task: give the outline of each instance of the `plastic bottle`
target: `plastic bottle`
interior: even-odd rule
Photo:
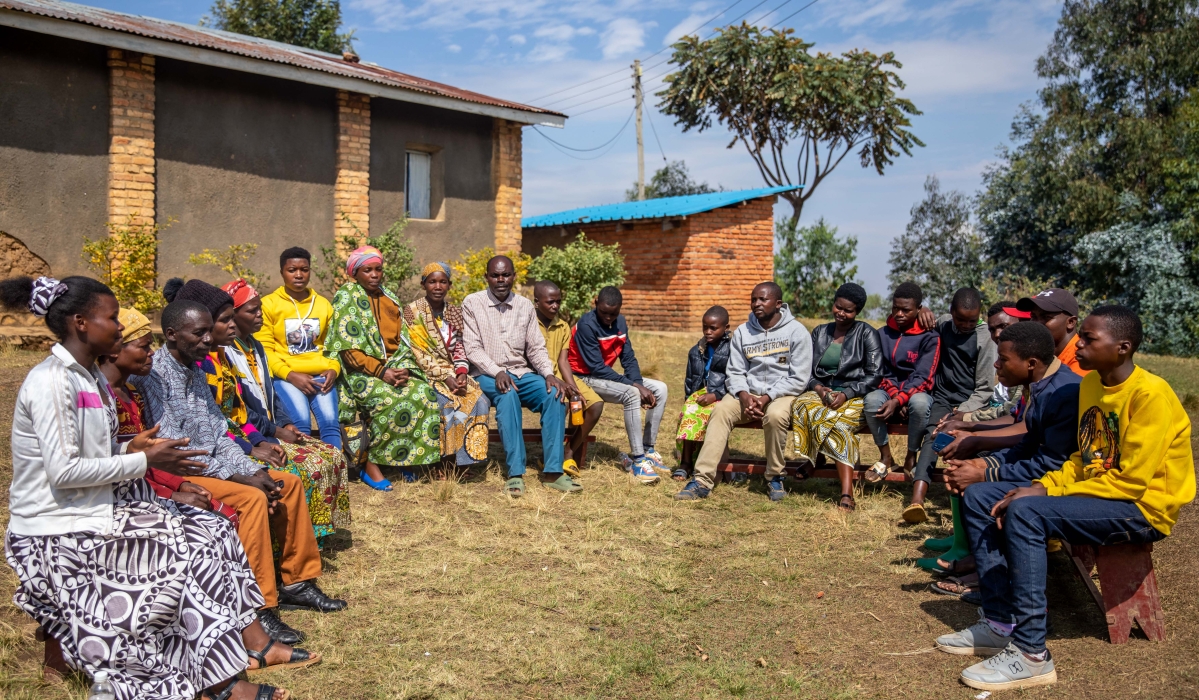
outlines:
[[[108,683],[108,671],[97,671],[93,678],[94,681],[90,688],[87,700],[115,700],[115,695],[111,685]]]

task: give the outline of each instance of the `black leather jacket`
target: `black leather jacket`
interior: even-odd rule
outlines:
[[[856,321],[844,338],[838,370],[834,376],[819,367],[819,361],[832,342],[835,322],[819,326],[812,332],[812,356],[813,367],[812,376],[807,386],[809,392],[820,385],[831,386],[837,383],[848,399],[862,397],[879,386],[882,378],[882,352],[878,334],[873,327],[863,321]]]
[[[718,399],[723,398],[726,392],[725,386],[727,367],[731,345],[730,336],[726,335],[715,343],[713,347],[713,358],[709,372],[705,376],[706,350],[702,348],[703,342],[702,338],[689,352],[687,369],[685,379],[685,395],[689,396],[700,388],[706,388],[708,393],[715,395]]]

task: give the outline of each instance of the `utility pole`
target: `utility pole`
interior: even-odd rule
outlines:
[[[638,58],[633,64],[633,72],[635,96],[636,129],[637,157],[638,170],[637,181],[638,201],[645,201],[645,175],[642,124],[643,93],[641,80],[642,74],[641,63]]]

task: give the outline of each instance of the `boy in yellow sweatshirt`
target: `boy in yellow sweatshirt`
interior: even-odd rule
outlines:
[[[1052,537],[1074,544],[1102,545],[1151,543],[1168,536],[1182,506],[1194,499],[1196,486],[1190,438],[1191,422],[1176,395],[1165,381],[1135,366],[1132,358],[1142,339],[1142,324],[1134,312],[1122,306],[1100,306],[1084,320],[1077,338],[1077,358],[1082,368],[1090,371],[1081,382],[1079,397],[1078,449],[1062,466],[1031,483],[978,483],[967,488],[963,498],[964,523],[978,569],[983,604],[980,622],[965,630],[937,638],[937,648],[950,653],[994,656],[961,672],[964,684],[989,691],[1052,684],[1057,674],[1046,645],[1046,543]]]
[[[324,355],[324,343],[333,309],[329,301],[309,288],[311,254],[303,248],[294,247],[284,250],[280,257],[280,273],[284,283],[277,289],[262,298],[263,327],[254,335],[262,343],[276,391],[296,425],[310,433],[314,432],[309,415],[314,415],[321,440],[336,448],[341,449],[341,435],[338,417],[338,395],[335,382],[341,368],[339,362]]]

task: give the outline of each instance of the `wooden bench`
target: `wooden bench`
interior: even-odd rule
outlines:
[[[1152,561],[1153,544],[1125,544],[1109,546],[1071,545],[1063,543],[1078,575],[1105,616],[1111,644],[1123,644],[1128,640],[1133,622],[1137,622],[1147,638],[1153,641],[1163,641],[1165,637],[1164,617]],[[1091,572],[1098,568],[1099,588],[1093,581]]]
[[[596,436],[592,434],[587,437],[585,442],[578,452],[573,456],[580,469],[584,466],[588,450],[588,446],[592,443],[596,442]],[[523,439],[527,443],[541,443],[541,432],[540,428],[526,428],[522,430]],[[489,443],[502,443],[502,438],[498,430],[492,428],[489,432]],[[569,428],[567,433],[569,436]]]

